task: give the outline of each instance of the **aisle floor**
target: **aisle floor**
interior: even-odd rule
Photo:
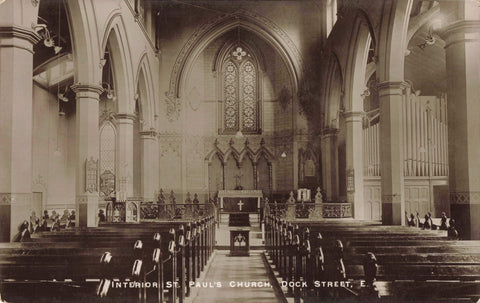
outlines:
[[[197,296],[193,299],[193,303],[248,303],[263,302],[274,303],[279,302],[275,294],[274,290],[267,274],[267,270],[264,264],[263,258],[261,253],[252,253],[249,257],[235,256],[229,256],[227,251],[218,251],[213,259],[202,285],[196,285],[200,287]],[[256,282],[256,287],[252,287],[254,282]]]

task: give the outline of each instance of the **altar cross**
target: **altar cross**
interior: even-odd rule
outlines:
[[[242,207],[244,204],[241,200],[236,204],[239,206],[239,210],[242,211]]]

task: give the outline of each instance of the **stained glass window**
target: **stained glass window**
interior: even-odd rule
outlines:
[[[225,124],[225,129],[234,131],[238,130],[238,109],[239,105],[238,98],[238,70],[235,64],[230,61],[225,65],[224,78],[224,102]]]
[[[257,131],[257,112],[256,79],[256,70],[254,65],[250,61],[246,61],[241,67],[241,82],[242,96],[241,100],[242,110],[242,130],[249,131]]]
[[[224,103],[223,107],[224,121],[224,130],[227,131],[257,132],[259,128],[258,125],[258,108],[257,69],[250,55],[240,47],[236,47],[231,53],[231,57],[225,62],[223,72],[223,93]]]

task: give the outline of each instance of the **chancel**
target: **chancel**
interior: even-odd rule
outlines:
[[[30,0],[0,0],[0,302],[156,302],[160,303],[247,302],[474,302],[480,300],[480,101],[480,6],[477,0],[264,0],[181,0]],[[264,285],[248,289],[228,285]]]

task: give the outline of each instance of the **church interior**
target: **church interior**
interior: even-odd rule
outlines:
[[[167,302],[171,303],[236,302],[480,302],[480,62],[480,0],[0,0],[0,302]]]

